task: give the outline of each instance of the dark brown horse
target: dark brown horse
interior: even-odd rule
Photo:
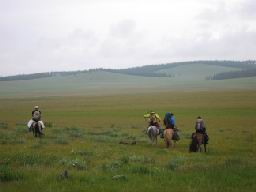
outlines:
[[[207,149],[206,148],[206,144],[205,140],[204,135],[203,133],[193,133],[192,136],[192,141],[190,145],[189,151],[192,152],[198,152],[198,151],[202,152],[202,145],[204,145],[204,149],[205,153]]]

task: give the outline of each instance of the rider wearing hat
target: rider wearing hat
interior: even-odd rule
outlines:
[[[41,111],[40,111],[38,106],[34,106],[34,108],[32,112],[32,118],[28,123],[27,125],[29,129],[29,131],[31,131],[31,127],[33,124],[33,123],[37,122],[42,126],[40,126],[43,130],[45,127],[45,126],[42,120],[41,119]]]
[[[159,123],[161,123],[161,119],[159,115],[153,111],[151,111],[151,112],[144,115],[144,118],[148,120],[149,126],[157,126],[155,127],[160,128],[161,124]]]

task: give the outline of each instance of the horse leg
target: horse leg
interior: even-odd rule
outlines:
[[[207,144],[204,144],[204,148],[205,152],[207,152],[206,145]]]
[[[35,137],[38,137],[39,135],[39,126],[37,121],[35,128]]]
[[[202,147],[203,146],[199,145],[200,152],[202,152]]]
[[[39,136],[40,138],[43,134],[42,129],[42,125],[39,123],[38,126]]]
[[[170,141],[166,140],[166,148],[169,148],[170,143],[168,142]]]

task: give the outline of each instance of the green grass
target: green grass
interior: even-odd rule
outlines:
[[[174,92],[163,92],[146,94],[102,96],[52,97],[6,99],[0,99],[0,152],[0,191],[121,191],[243,191],[255,191],[256,158],[255,154],[256,144],[255,140],[256,132],[256,91],[241,91]],[[172,148],[166,149],[163,140],[159,139],[157,145],[152,146],[143,131],[147,125],[143,118],[143,114],[150,110],[155,110],[163,117],[166,111],[174,112],[179,127],[181,140]],[[204,118],[210,138],[207,153],[188,153],[188,147],[195,119],[199,114]],[[43,120],[48,122],[45,132],[45,136],[41,138],[35,138],[27,131],[26,122],[30,119],[31,111],[34,105],[39,105],[42,111]],[[122,140],[137,140],[136,145],[118,143]],[[61,176],[66,169],[68,173],[68,177]]]

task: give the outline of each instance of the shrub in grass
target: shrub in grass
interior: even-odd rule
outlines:
[[[123,175],[116,175],[112,177],[113,180],[126,181],[127,180],[127,176]]]
[[[10,167],[6,165],[1,165],[0,168],[0,182],[16,181],[23,179],[23,174],[19,171],[12,169]]]
[[[129,157],[128,156],[124,156],[119,160],[124,164],[128,164],[129,162]]]
[[[71,163],[71,165],[77,169],[78,170],[87,170],[87,165],[86,161],[82,160],[75,159],[77,160],[72,160]]]
[[[85,160],[75,159],[63,159],[59,161],[60,164],[66,166],[70,168],[72,167],[77,169],[78,170],[86,170],[88,169],[88,165],[86,161]]]

